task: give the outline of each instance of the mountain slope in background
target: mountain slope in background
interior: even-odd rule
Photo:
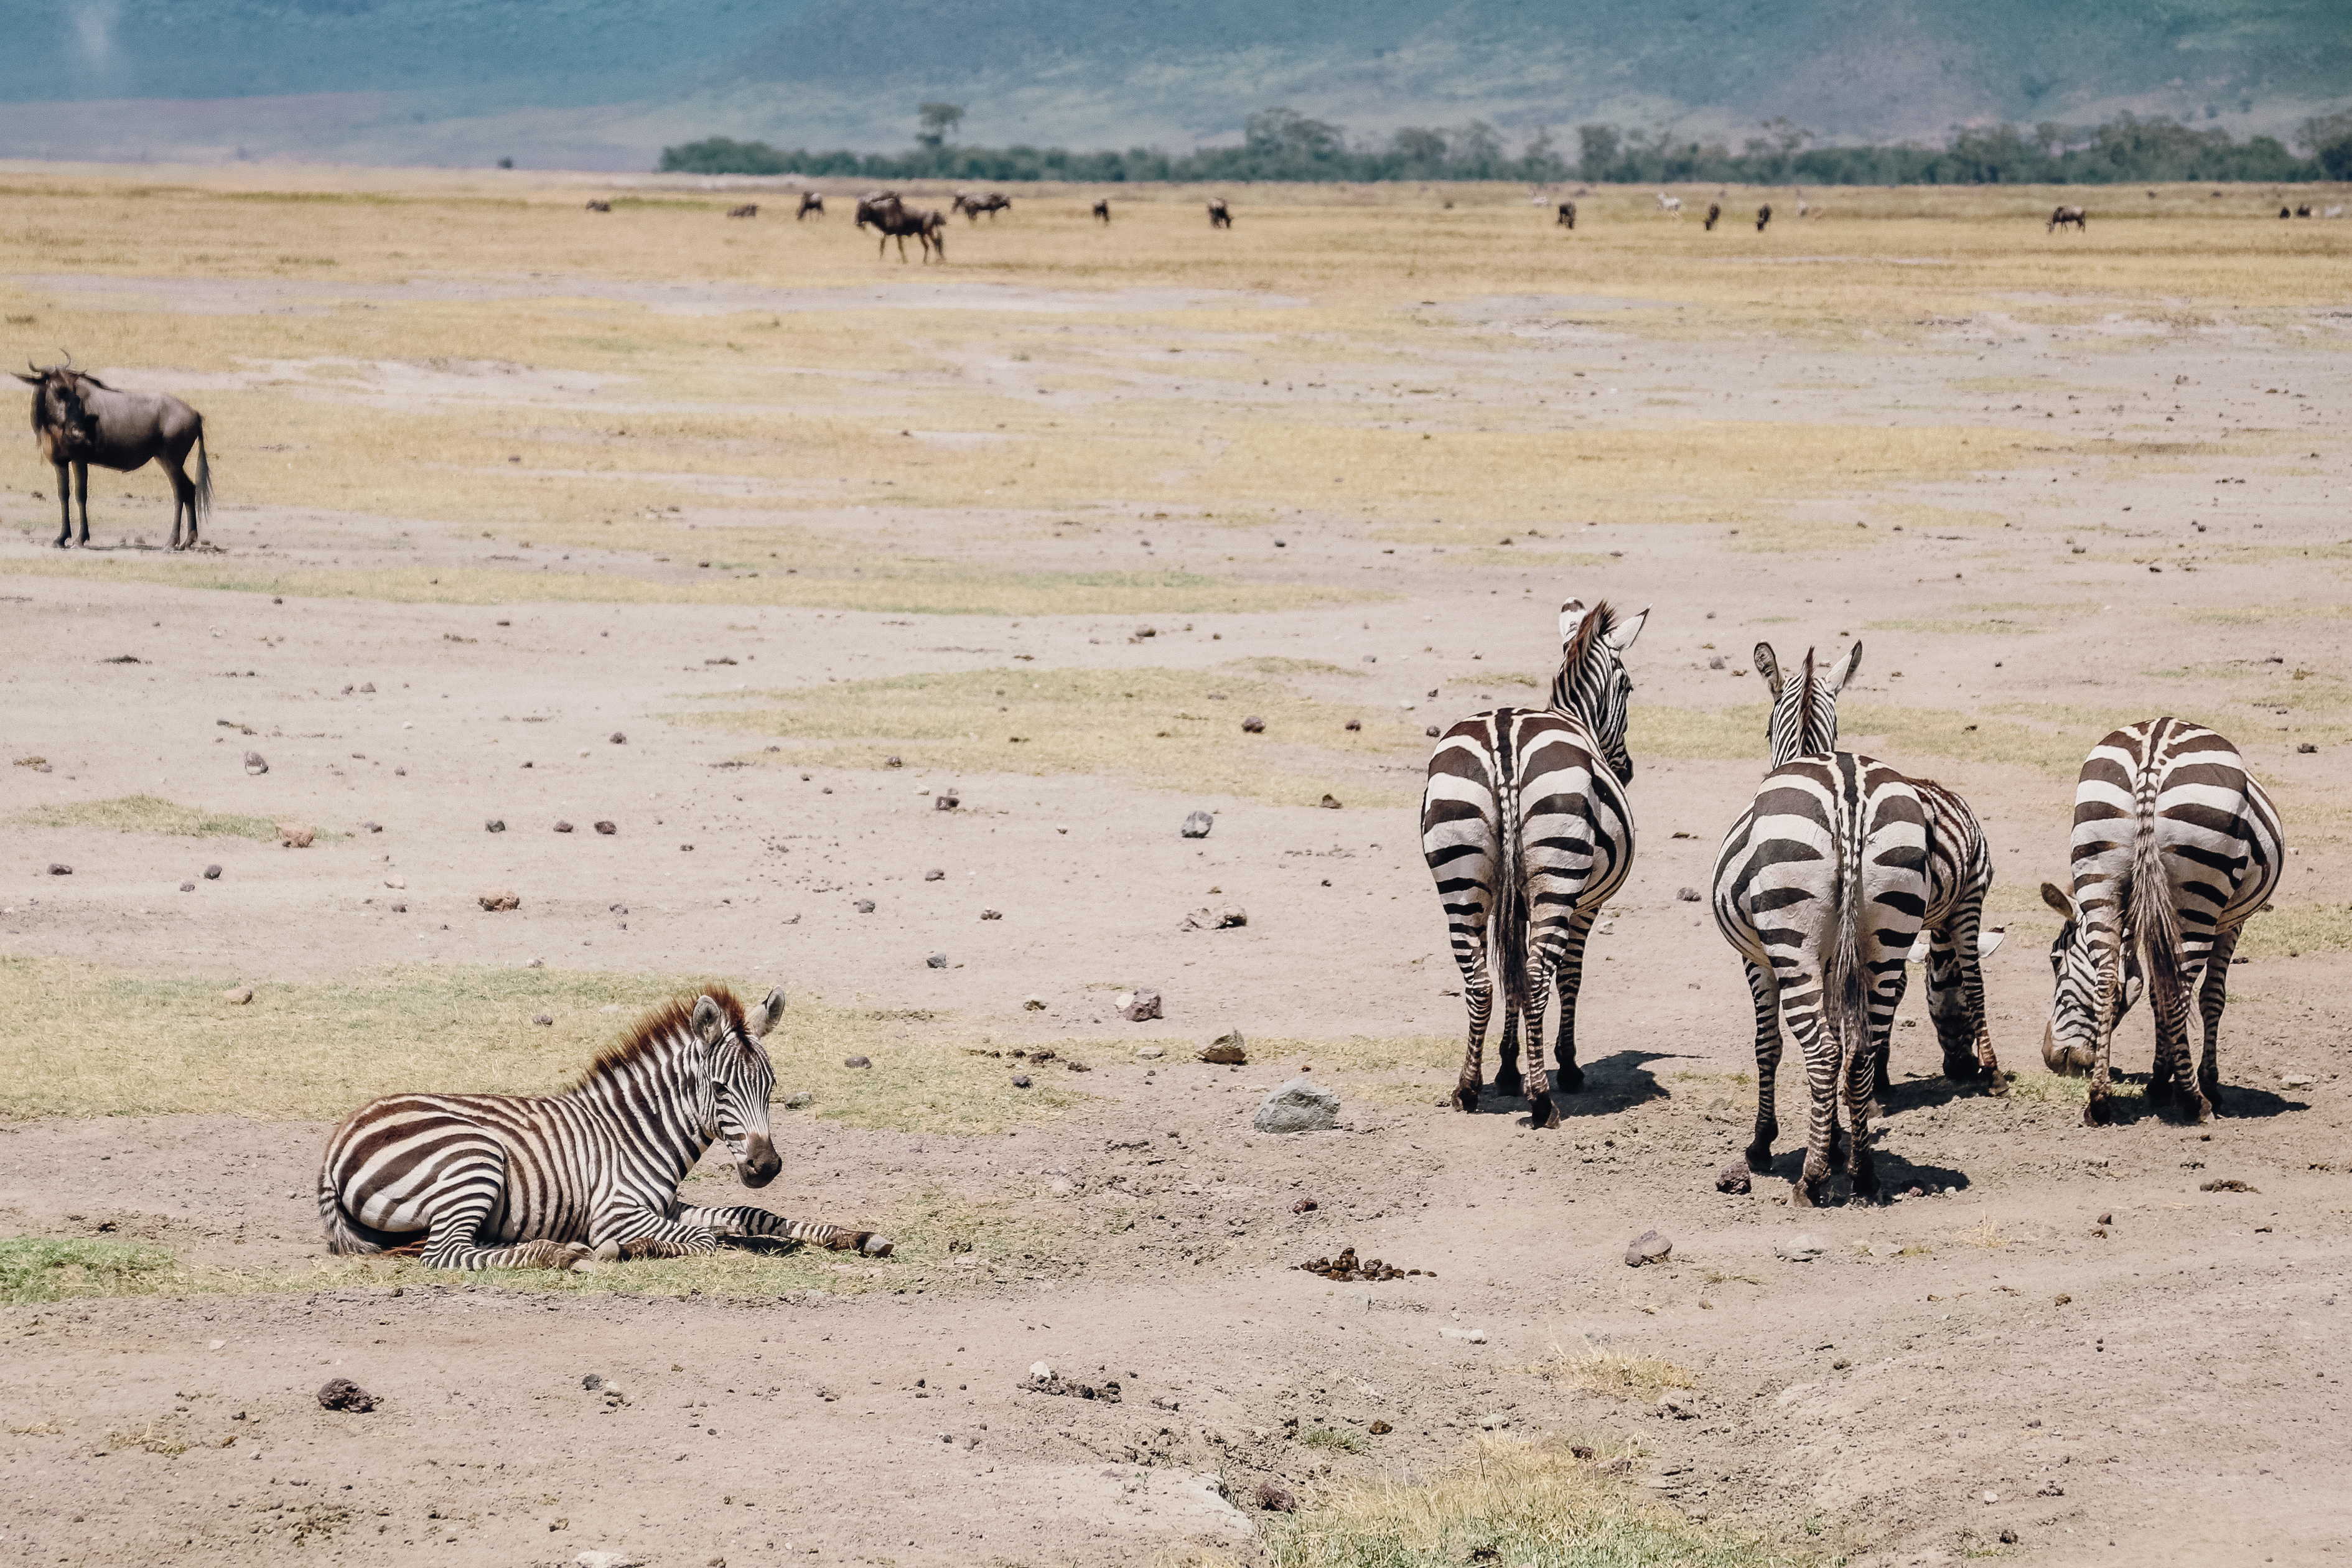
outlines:
[[[934,98],[967,106],[963,140],[1094,147],[1233,141],[1251,110],[1279,102],[1367,134],[1482,118],[1513,134],[1596,121],[1740,136],[1778,115],[1831,140],[1936,138],[1960,122],[2099,120],[2124,109],[2245,131],[2280,131],[2352,95],[2352,16],[2341,0],[1473,0],[1433,6],[1421,0],[0,0],[0,155],[57,157],[329,156],[357,161],[650,168],[662,144],[713,132],[791,145],[898,148],[910,141],[915,104]]]

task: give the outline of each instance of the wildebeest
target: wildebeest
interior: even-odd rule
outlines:
[[[1682,213],[1682,204],[1680,198],[1672,196],[1662,191],[1657,194],[1657,205],[1660,212],[1673,216],[1679,219]]]
[[[825,216],[824,199],[821,193],[811,191],[803,194],[795,217],[798,222],[813,213],[820,216]]]
[[[2310,218],[2313,215],[2313,207],[2307,203],[2297,205],[2294,210],[2294,217],[2299,218]]]
[[[754,203],[740,205],[729,209],[725,216],[730,218],[756,218],[759,209],[758,205]]]
[[[2045,232],[2051,232],[2060,226],[2073,226],[2081,232],[2087,233],[2087,213],[2084,207],[2062,205],[2054,208],[2045,227]]]
[[[1756,230],[1760,233],[1766,230],[1772,216],[1772,208],[1768,202],[1760,205],[1757,212]]]
[[[1572,200],[1559,202],[1557,208],[1556,225],[1573,230],[1576,225],[1577,210],[1576,203]]]
[[[1093,216],[1101,223],[1108,225],[1111,220],[1110,207],[1107,198],[1098,199],[1093,204],[1092,212]]]
[[[908,207],[897,192],[875,191],[859,199],[854,222],[861,230],[871,222],[882,234],[877,257],[885,252],[891,238],[898,239],[902,263],[905,259],[904,237],[917,237],[928,262],[935,252],[943,263],[945,216],[935,209]]]
[[[996,212],[1010,209],[1010,199],[1000,192],[992,192],[983,196],[975,196],[964,192],[958,192],[951,205],[951,210],[961,211],[971,223],[984,212],[992,217]]]
[[[1222,198],[1211,198],[1207,203],[1207,213],[1213,227],[1229,229],[1232,226],[1232,217],[1226,201]]]
[[[1719,204],[1710,203],[1704,220],[1705,231],[1711,232],[1721,216],[1721,208]]]
[[[2292,216],[2291,211],[2287,206],[2282,205],[2278,214],[2280,219],[2289,219]]]
[[[610,200],[591,198],[585,205],[585,210],[597,213],[609,213],[612,209]]]
[[[67,548],[71,532],[68,468],[80,500],[80,543],[89,544],[88,466],[94,463],[104,468],[130,473],[153,458],[163,467],[173,488],[173,550],[193,547],[197,542],[199,521],[211,507],[211,482],[201,416],[183,401],[166,395],[121,392],[73,367],[68,354],[67,364],[48,367],[28,366],[34,374],[14,373],[35,389],[31,420],[42,454],[55,467],[62,525],[56,545]],[[193,482],[184,465],[192,447],[199,458]],[[181,517],[188,519],[185,545],[181,541]]]

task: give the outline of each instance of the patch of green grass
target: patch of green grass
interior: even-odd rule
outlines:
[[[1279,683],[1231,667],[1213,670],[1019,668],[919,674],[754,693],[714,692],[706,700],[731,705],[666,717],[781,742],[782,752],[752,759],[794,766],[885,767],[890,756],[929,773],[1115,773],[1162,790],[1251,795],[1285,804],[1317,805],[1327,792],[1349,805],[1400,805],[1417,800],[1424,750],[1418,722],[1403,722],[1393,710],[1339,705],[1303,697]],[[1263,733],[1244,732],[1243,721],[1255,715],[1265,721]]]
[[[201,809],[143,794],[104,800],[31,807],[16,813],[9,820],[26,826],[63,828],[87,826],[123,832],[141,832],[194,837],[236,837],[273,843],[279,836],[275,822],[270,818]]]
[[[1369,1452],[1370,1445],[1364,1436],[1350,1429],[1318,1426],[1304,1430],[1297,1439],[1301,1446],[1359,1455]]]
[[[692,977],[457,967],[397,968],[336,982],[275,983],[246,977],[171,978],[139,976],[59,960],[0,956],[0,1114],[10,1117],[230,1113],[267,1119],[336,1120],[379,1094],[421,1089],[540,1094],[566,1087],[595,1055],[654,1004],[701,988]],[[960,1038],[929,1019],[833,1004],[801,994],[767,1040],[781,1098],[800,1089],[815,1097],[805,1111],[773,1110],[777,1121],[805,1113],[856,1126],[948,1133],[985,1133],[1057,1112],[1083,1097],[1060,1078],[1041,1073],[1035,1089],[1013,1089],[1006,1063],[966,1055]],[[221,993],[235,979],[254,985],[251,1004],[228,1005]],[[90,1040],[137,1040],[137,1049],[91,1049]],[[853,1054],[870,1058],[866,1070],[841,1066]],[[759,977],[741,977],[739,992],[757,991]],[[530,1022],[541,1012],[555,1016],[551,1027]]]
[[[1515,1568],[1626,1568],[1671,1564],[1677,1568],[1795,1568],[1814,1559],[1777,1546],[1764,1536],[1719,1523],[1696,1521],[1638,1496],[1592,1462],[1577,1459],[1566,1441],[1482,1440],[1465,1461],[1417,1482],[1377,1481],[1338,1487],[1301,1513],[1265,1527],[1264,1551],[1270,1568],[1456,1568],[1464,1563],[1491,1562]]]
[[[2342,952],[2352,947],[2352,907],[2337,904],[2310,904],[2272,908],[2251,917],[2242,931],[2235,955],[2252,959],[2272,959]]]
[[[151,1294],[174,1288],[186,1279],[170,1250],[142,1244],[77,1238],[55,1238],[0,1237],[0,1305],[25,1306],[102,1296]]]

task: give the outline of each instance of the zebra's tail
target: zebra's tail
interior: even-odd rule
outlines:
[[[334,1180],[331,1162],[322,1163],[318,1191],[319,1208],[329,1253],[340,1256],[362,1256],[380,1254],[388,1249],[386,1238],[350,1216],[343,1208],[338,1184]]]
[[[1506,1039],[1511,1038],[1514,1022],[1524,1022],[1527,1015],[1528,921],[1519,796],[1515,764],[1511,776],[1498,780],[1498,837],[1494,910],[1490,924],[1490,941],[1499,969]]]
[[[1839,838],[1831,931],[1823,951],[1821,1010],[1824,1027],[1831,1031],[1842,1079],[1853,1071],[1857,1055],[1868,1048],[1867,985],[1863,951],[1864,852],[1861,801],[1849,795]]]
[[[2141,953],[2152,1013],[2160,1020],[2173,1016],[2181,983],[2182,957],[2179,921],[2157,834],[2156,779],[2152,772],[2142,776],[2135,803],[2136,826],[2127,890],[2123,902]],[[2116,943],[2119,957],[2125,944]]]

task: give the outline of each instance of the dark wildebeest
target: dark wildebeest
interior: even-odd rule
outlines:
[[[1219,228],[1231,228],[1232,217],[1226,201],[1222,198],[1211,198],[1207,204],[1208,216],[1213,227]]]
[[[901,259],[905,261],[904,238],[917,237],[928,262],[936,251],[938,259],[944,263],[944,242],[945,215],[935,209],[908,207],[896,192],[873,192],[859,200],[856,216],[856,226],[862,229],[870,221],[882,234],[877,257],[885,253],[891,239],[898,239]]]
[[[960,191],[951,205],[951,209],[962,211],[970,222],[975,222],[982,213],[989,214],[992,221],[996,212],[1009,209],[1012,204],[1009,199],[1000,192],[992,192],[984,196],[974,196]]]
[[[610,200],[591,198],[585,205],[585,210],[596,213],[609,213],[612,209]]]
[[[2313,208],[2308,203],[2296,205],[2294,216],[2297,218],[2310,218],[2313,215]]]
[[[80,543],[89,545],[88,466],[94,463],[104,468],[130,473],[153,458],[164,468],[174,493],[173,549],[191,548],[197,542],[199,521],[211,506],[211,482],[201,416],[181,400],[165,395],[120,392],[70,365],[70,355],[65,366],[30,367],[35,374],[15,373],[35,389],[31,421],[41,450],[56,470],[62,526],[56,545],[66,548],[72,531],[68,481],[69,467],[80,501]],[[184,466],[192,447],[198,457],[196,475],[192,482]],[[181,517],[188,519],[185,545],[181,542]]]
[[[1711,203],[1707,209],[1704,222],[1705,231],[1711,232],[1721,216],[1721,208],[1719,204]]]
[[[1110,208],[1107,198],[1098,199],[1093,204],[1092,214],[1100,223],[1107,225],[1111,221]]]
[[[759,210],[758,204],[744,204],[729,209],[725,216],[730,218],[756,218]]]
[[[1576,225],[1577,210],[1576,203],[1572,200],[1559,202],[1557,209],[1556,225],[1573,230]]]
[[[1760,233],[1766,230],[1772,216],[1772,208],[1769,203],[1759,205],[1755,228]]]
[[[2087,232],[2087,211],[2081,206],[2059,205],[2054,208],[2045,228],[2046,234],[2061,226],[2072,226],[2084,233]]]
[[[796,221],[803,220],[812,213],[822,217],[824,214],[824,199],[821,193],[811,191],[803,194],[796,215]]]

